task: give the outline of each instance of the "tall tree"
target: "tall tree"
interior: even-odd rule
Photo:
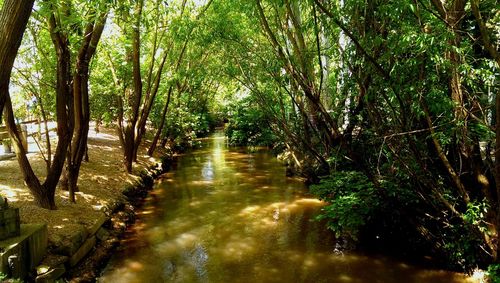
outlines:
[[[80,47],[76,59],[73,76],[73,100],[74,132],[72,142],[68,151],[66,173],[67,171],[67,178],[70,201],[75,202],[75,197],[74,192],[77,191],[77,185],[80,168],[87,149],[87,142],[90,118],[89,89],[89,66],[101,37],[105,24],[109,8],[110,7],[105,4],[97,9],[92,8],[89,13],[91,19],[87,24],[83,32],[83,37],[80,43]]]
[[[127,47],[127,60],[132,67],[132,88],[125,91],[126,96],[126,105],[128,109],[127,114],[126,121],[124,121],[124,114],[119,115],[118,127],[118,131],[124,154],[124,164],[128,173],[132,172],[132,166],[134,159],[136,132],[136,128],[138,120],[143,91],[142,87],[141,64],[141,25],[142,13],[144,4],[144,0],[136,0],[131,12],[129,7],[123,7],[122,12],[123,21],[126,25],[130,21],[133,27],[124,27],[125,34],[127,38],[131,43],[131,47]],[[122,98],[120,96],[121,103],[119,112],[124,113]]]
[[[30,189],[35,198],[35,202],[43,208],[55,209],[55,190],[61,176],[66,158],[68,162],[67,170],[70,189],[70,199],[74,202],[74,192],[76,187],[80,165],[86,148],[89,118],[88,87],[89,64],[103,30],[108,9],[108,5],[100,6],[101,10],[94,10],[90,7],[90,12],[85,16],[89,19],[86,23],[85,29],[78,32],[78,26],[75,22],[82,19],[75,19],[72,1],[65,1],[59,4],[49,1],[44,1],[39,13],[46,18],[51,39],[54,46],[57,60],[56,77],[56,106],[58,142],[52,162],[48,163],[47,177],[43,183],[36,177],[27,158],[25,149],[17,145],[16,152],[27,185]],[[14,115],[10,101],[8,101],[6,111],[7,124],[15,142],[20,138],[14,124]],[[74,72],[72,66],[72,45],[69,39],[81,33],[83,37],[75,63]],[[71,17],[72,21],[68,21]]]
[[[14,0],[5,0],[0,11],[0,66],[2,66],[0,69],[0,119],[1,121],[4,106],[9,95],[9,87],[11,72],[18,50],[21,44],[22,38],[35,0],[18,1]]]
[[[69,52],[67,39],[54,30],[56,18],[51,16],[48,21],[53,41],[57,42],[57,47],[56,52],[58,56],[57,67],[56,111],[57,115],[57,128],[58,142],[51,167],[43,183],[38,179],[33,170],[26,155],[26,150],[22,145],[20,135],[17,129],[15,122],[14,114],[10,97],[7,97],[5,112],[5,119],[9,133],[14,142],[14,146],[16,154],[25,182],[33,196],[37,205],[47,209],[56,209],[55,198],[55,192],[57,184],[61,175],[68,146],[71,140],[71,131],[68,122],[68,114],[70,103],[69,77],[65,77],[65,74],[69,74]]]

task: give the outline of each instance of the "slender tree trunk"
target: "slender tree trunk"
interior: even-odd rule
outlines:
[[[7,97],[9,94],[9,87],[11,72],[26,26],[33,6],[34,0],[27,0],[23,1],[15,0],[4,0],[2,8],[0,11],[0,67],[0,120],[1,122],[3,110]]]
[[[124,129],[124,142],[123,146],[124,150],[124,158],[125,168],[128,173],[132,173],[133,166],[132,166],[134,158],[133,159],[134,147],[134,128],[131,123],[127,123]]]
[[[42,185],[32,169],[32,168],[26,155],[26,151],[22,144],[20,136],[16,126],[10,97],[8,96],[6,100],[4,111],[4,119],[13,144],[17,159],[25,182],[34,198],[36,204],[42,208],[51,209],[55,209],[56,207],[53,193]],[[55,185],[54,190],[55,192]]]
[[[168,135],[167,136],[163,138],[160,144],[160,147],[163,147],[161,148],[165,147],[168,141],[169,140]]]
[[[157,71],[155,78],[154,84],[152,89],[148,91],[149,95],[147,101],[146,101],[137,126],[137,133],[134,144],[134,161],[137,161],[137,153],[143,137],[146,131],[146,124],[154,102],[154,100],[158,92],[161,80],[161,77],[165,63],[167,58],[168,52],[165,52],[162,59],[161,63]]]
[[[107,16],[107,12],[101,14],[95,23],[88,24],[84,33],[84,37],[76,62],[75,72],[73,76],[74,109],[75,129],[71,149],[68,153],[67,163],[69,196],[70,201],[75,202],[75,193],[78,189],[77,186],[80,168],[87,149],[87,145],[90,117],[89,92],[88,82],[89,78],[89,65],[99,42],[104,28]]]
[[[135,5],[133,26],[131,35],[132,43],[132,48],[129,52],[128,58],[132,61],[133,70],[133,89],[127,102],[131,109],[130,117],[127,119],[125,127],[123,129],[123,139],[124,165],[128,173],[132,173],[132,165],[134,161],[136,133],[136,127],[139,116],[139,110],[142,98],[142,82],[140,60],[140,47],[141,37],[140,32],[141,18],[144,0],[138,0]]]
[[[44,125],[44,134],[47,153],[46,158],[46,170],[47,174],[49,173],[52,161],[52,147],[50,139],[50,132],[48,124],[47,115],[42,102],[39,103],[39,104]]]
[[[152,157],[156,149],[158,141],[161,135],[165,123],[168,110],[170,102],[172,90],[173,90],[172,84],[169,88],[167,96],[167,100],[164,107],[162,114],[162,118],[153,140],[148,151],[148,155]]]
[[[495,190],[497,198],[496,201],[496,228],[497,244],[494,256],[494,261],[498,263],[500,262],[500,257],[497,255],[500,255],[500,244],[498,241],[500,237],[500,94],[497,93],[495,101],[496,119],[495,131],[496,135],[496,139],[495,154],[494,153],[495,161]],[[497,59],[500,59],[500,55]],[[500,67],[500,62],[498,64]]]
[[[88,142],[85,147],[84,161],[87,162],[89,162],[88,145]]]

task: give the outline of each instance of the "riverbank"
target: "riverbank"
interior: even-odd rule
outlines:
[[[19,208],[21,224],[42,223],[47,224],[48,238],[48,256],[42,263],[36,274],[32,274],[32,278],[52,272],[61,273],[77,265],[88,252],[93,249],[96,243],[107,239],[111,234],[101,227],[125,226],[127,222],[120,219],[120,215],[133,213],[133,209],[130,205],[129,198],[133,198],[139,188],[144,188],[152,184],[152,177],[162,172],[160,157],[170,154],[166,151],[158,150],[154,157],[146,156],[146,147],[141,147],[138,156],[138,161],[134,166],[132,174],[126,172],[122,164],[122,154],[119,141],[113,129],[102,128],[100,132],[90,131],[88,144],[89,152],[89,161],[82,164],[79,182],[79,190],[76,194],[76,205],[68,201],[68,192],[58,189],[55,197],[58,210],[51,211],[40,208],[35,205],[27,187],[23,185],[23,179],[16,159],[11,159],[0,161],[0,193],[8,199],[10,206]],[[30,161],[37,175],[43,180],[45,165],[41,154],[36,152],[28,154]],[[120,209],[124,213],[117,213]]]

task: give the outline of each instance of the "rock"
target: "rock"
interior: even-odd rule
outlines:
[[[60,278],[66,271],[64,264],[61,264],[56,267],[52,268],[48,268],[45,273],[38,275],[35,280],[36,283],[51,283],[56,282],[56,280]]]
[[[78,250],[78,251],[71,256],[69,263],[71,267],[73,267],[80,262],[80,260],[88,254],[91,249],[95,246],[96,242],[96,238],[97,237],[93,236],[87,240]]]
[[[4,240],[12,237],[16,237],[20,235],[20,225],[19,208],[8,208],[5,203],[0,203],[4,207],[0,208],[0,240]],[[0,196],[0,202],[3,200]]]
[[[48,269],[49,269],[62,264],[64,265],[65,264],[69,261],[69,257],[67,256],[60,255],[54,254],[48,254],[42,261],[37,269],[39,268],[48,267]],[[42,273],[36,273],[40,275]]]
[[[96,232],[96,236],[98,240],[103,241],[107,240],[110,236],[110,234],[108,230],[102,227]]]
[[[81,225],[74,225],[73,232],[72,234],[62,238],[60,241],[53,243],[53,251],[56,253],[68,256],[72,256],[77,251],[87,238],[89,234],[85,226]]]
[[[104,215],[106,214],[101,214],[97,219],[95,223],[88,229],[89,235],[95,235],[99,229],[103,226],[105,222],[109,220],[108,216]]]
[[[125,200],[121,198],[109,202],[109,203],[102,207],[101,211],[105,213],[108,216],[112,215],[115,212],[122,208],[125,203]]]

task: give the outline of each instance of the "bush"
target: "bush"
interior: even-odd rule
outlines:
[[[488,267],[487,274],[490,283],[500,283],[500,264],[492,264]]]
[[[264,113],[252,103],[250,99],[243,99],[235,108],[233,114],[225,131],[231,145],[242,146],[272,146],[277,141],[276,137],[270,128],[266,117]]]
[[[347,237],[353,240],[357,240],[362,229],[376,212],[379,208],[382,202],[376,191],[372,182],[363,174],[357,171],[340,171],[332,174],[327,177],[322,179],[319,184],[313,185],[310,188],[312,193],[329,204],[322,209],[322,214],[318,216],[318,219],[326,219],[328,228],[334,231],[337,236]]]
[[[10,278],[10,280],[7,275],[2,273],[0,273],[0,282],[9,283],[22,283],[23,281],[19,279],[14,279]]]
[[[176,108],[172,108],[163,130],[164,136],[168,137],[173,143],[173,151],[178,152],[182,152],[191,147],[192,145],[192,141],[199,137],[204,137],[209,135],[215,128],[220,119],[217,115],[210,113],[208,109],[191,109],[186,106],[182,105]],[[152,117],[153,125],[158,126],[161,121],[157,118]]]

